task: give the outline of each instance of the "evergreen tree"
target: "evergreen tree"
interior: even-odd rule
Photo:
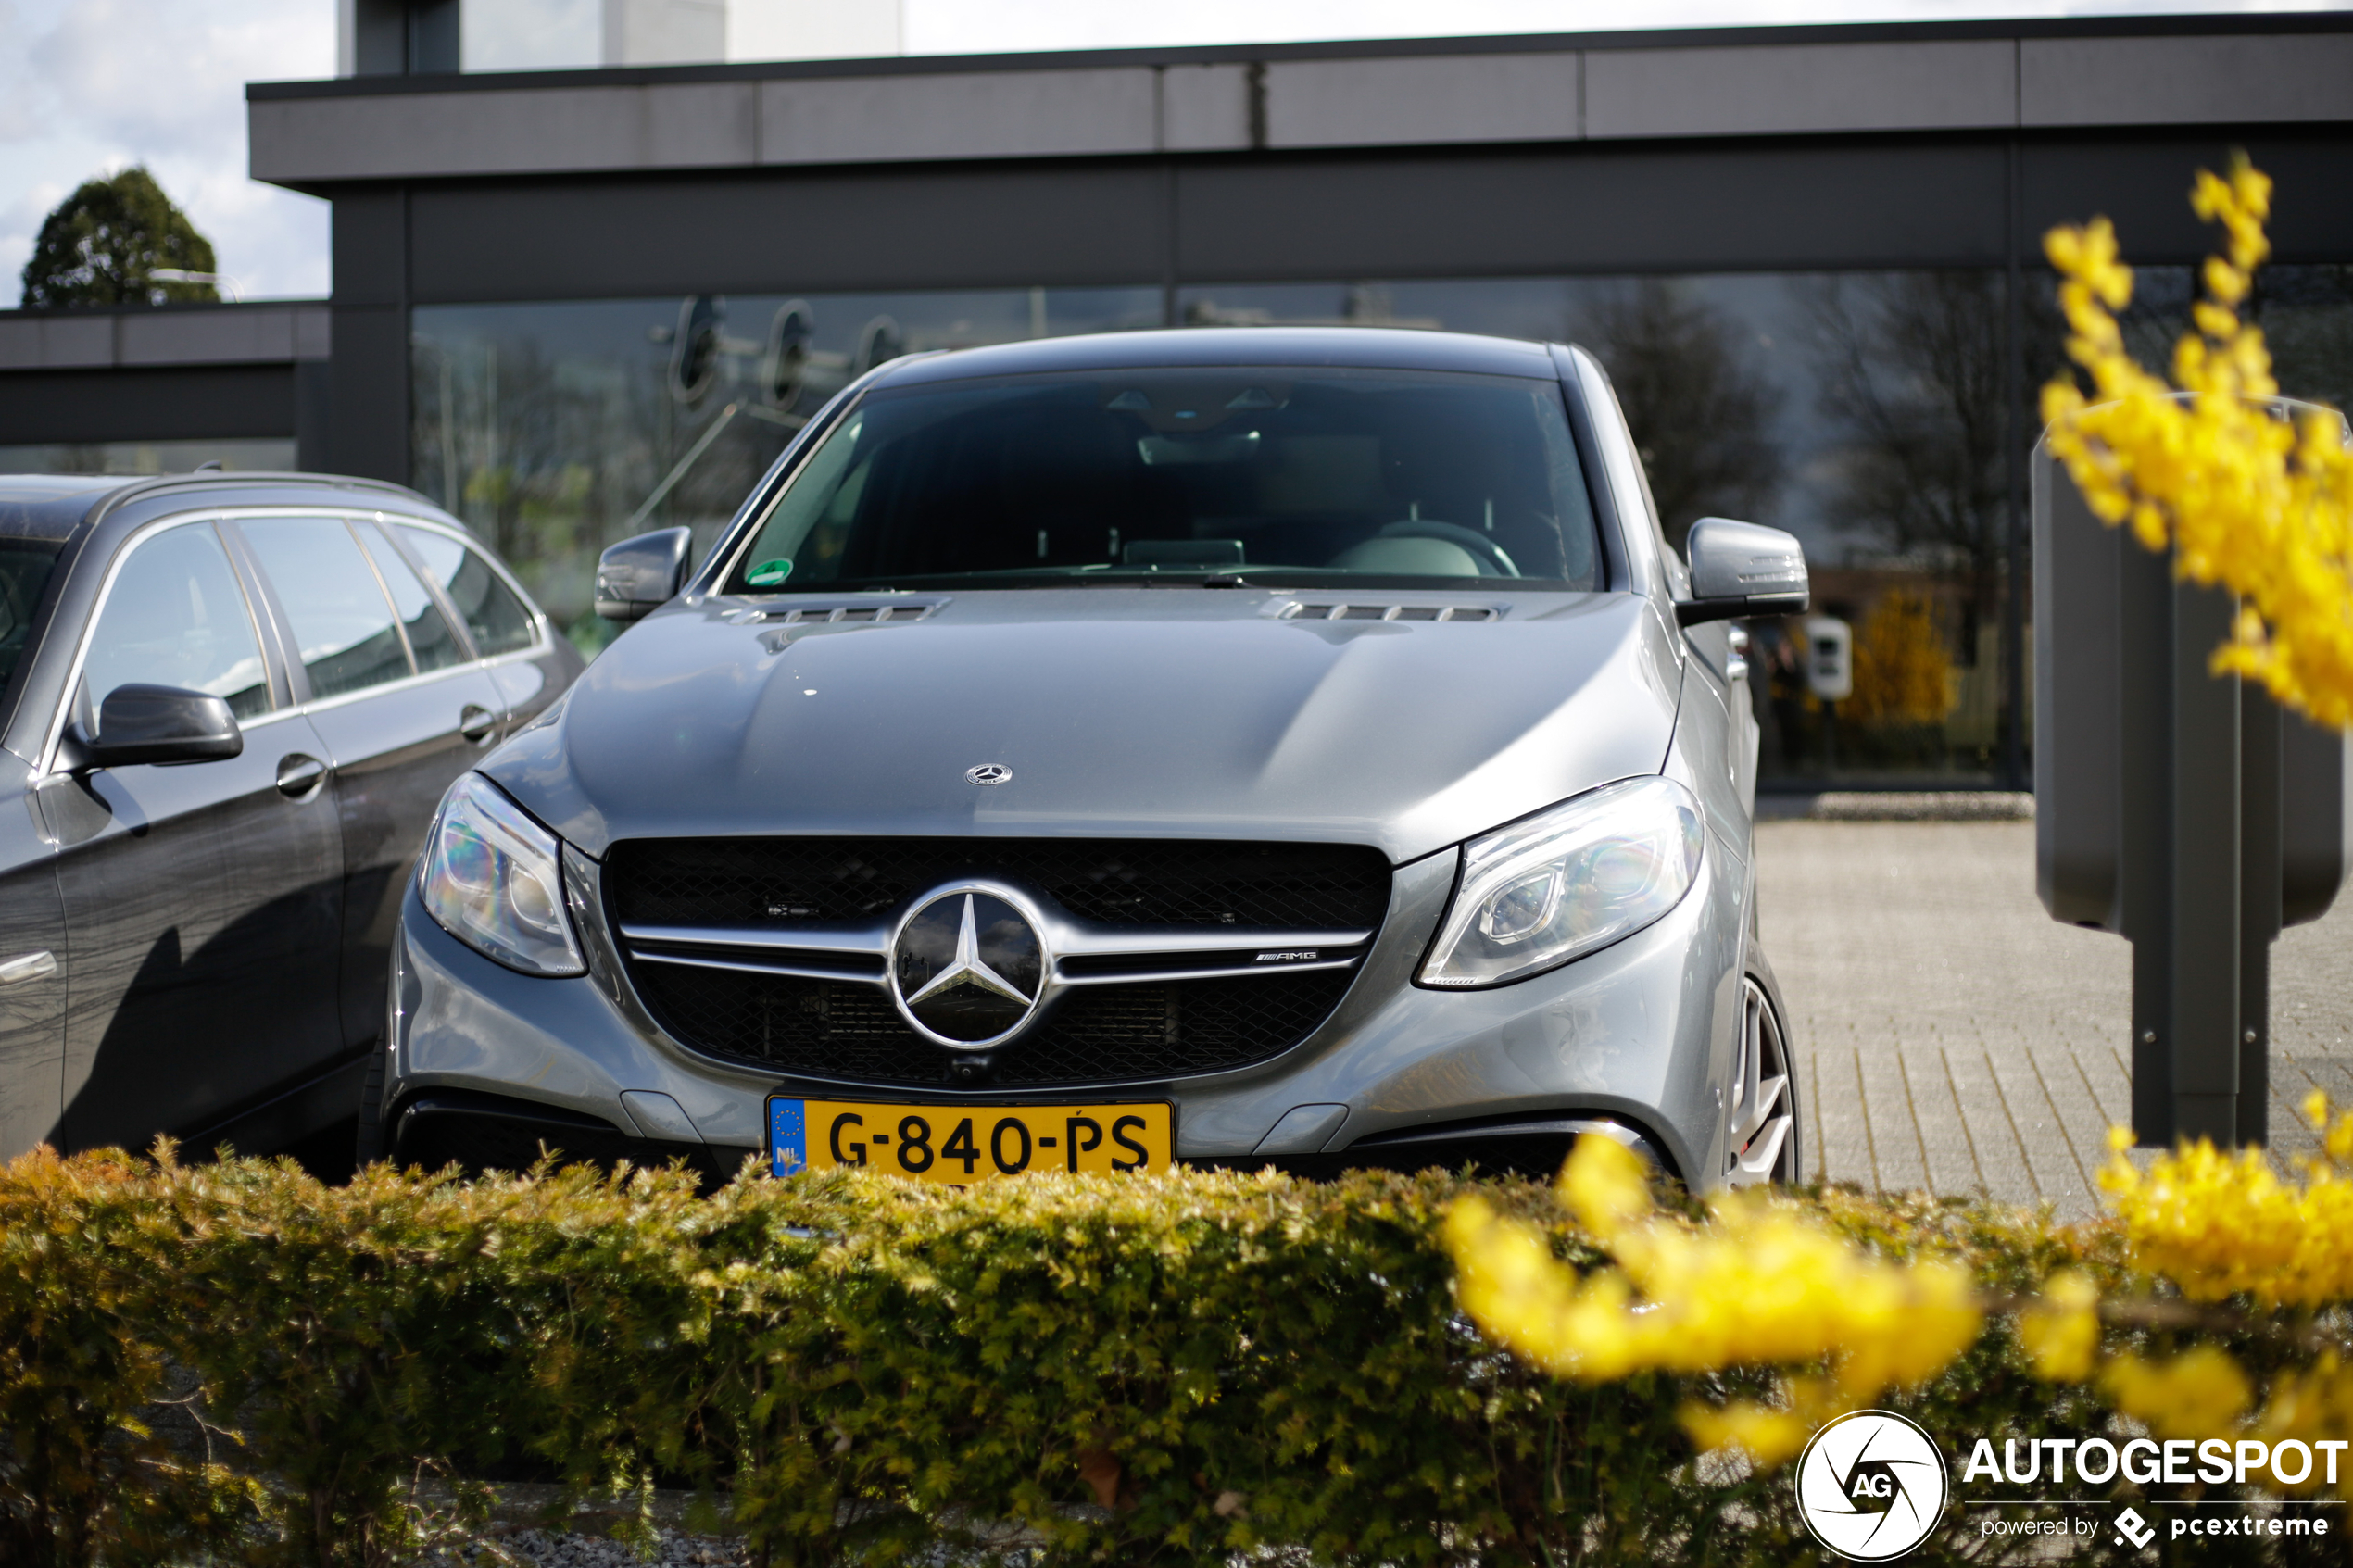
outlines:
[[[133,166],[110,178],[87,181],[45,219],[23,274],[22,306],[34,308],[73,306],[218,301],[212,284],[153,282],[149,276],[157,267],[205,272],[215,271],[214,250],[143,167]]]

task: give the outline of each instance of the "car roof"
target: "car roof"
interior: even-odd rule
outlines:
[[[143,520],[201,506],[300,504],[379,507],[456,522],[417,492],[385,482],[301,472],[202,471],[145,476],[22,474],[0,475],[0,538],[62,544],[110,516],[134,509]]]
[[[58,545],[69,538],[102,497],[123,487],[127,480],[114,476],[27,475],[0,475],[0,540],[38,541]]]
[[[1546,345],[1528,341],[1419,330],[1340,327],[1247,327],[1176,329],[1082,335],[983,346],[914,358],[885,370],[875,385],[897,386],[977,377],[1187,367],[1277,366],[1453,371],[1554,379],[1558,373]]]

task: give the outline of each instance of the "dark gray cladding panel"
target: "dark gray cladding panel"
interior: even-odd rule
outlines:
[[[2000,143],[1873,144],[1749,142],[1446,156],[1339,157],[1312,161],[1238,160],[1182,168],[1178,271],[1188,282],[1629,270],[1690,270],[1989,264],[2002,256],[2004,155]]]
[[[2050,226],[2106,215],[2115,222],[2125,258],[2142,263],[2194,261],[2218,249],[2217,231],[2195,218],[2187,199],[2197,169],[2225,169],[2233,149],[2242,149],[2275,181],[2271,232],[2278,260],[2342,259],[2353,255],[2353,206],[2341,199],[2347,159],[2353,157],[2353,134],[2334,129],[2282,133],[2225,129],[2214,132],[2087,134],[2030,142],[2023,154],[2021,201],[2028,244],[2039,252],[2040,237]]]
[[[1148,162],[885,170],[777,171],[463,184],[418,190],[413,198],[414,299],[421,304],[694,293],[1157,282],[1164,266],[1164,175]]]
[[[409,350],[405,311],[390,306],[346,307],[338,302],[333,318],[335,353],[331,364],[328,398],[333,416],[325,443],[328,471],[406,483],[409,470]],[[286,433],[295,433],[290,418]]]
[[[1954,134],[1924,138],[1722,140],[1500,150],[1316,153],[447,182],[413,190],[409,245],[401,244],[398,189],[348,192],[335,202],[337,303],[395,303],[408,255],[415,303],[465,303],[711,292],[1121,284],[1364,278],[1998,265],[2004,257],[2007,135]],[[2281,183],[2274,232],[2283,258],[2353,255],[2353,206],[2326,198],[2353,147],[2353,133],[2334,131],[2060,133],[2029,136],[2023,150],[2021,249],[2032,259],[2049,225],[2109,213],[2136,260],[2191,260],[2214,243],[2184,199],[2196,168],[2221,167],[2232,145],[2245,145]]]
[[[296,433],[295,365],[283,363],[253,366],[169,367],[0,372],[0,430],[10,444],[28,444],[293,436]]]
[[[356,188],[337,194],[333,203],[331,253],[335,303],[339,306],[364,305],[397,306],[406,302],[403,273],[408,248],[404,232],[404,192],[397,186]]]

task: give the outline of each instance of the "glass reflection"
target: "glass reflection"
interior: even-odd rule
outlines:
[[[2007,688],[2000,633],[2008,593],[2009,440],[2036,427],[2008,418],[2006,279],[1996,270],[1965,270],[1843,274],[1743,274],[1216,286],[1184,291],[1180,317],[1191,324],[1321,323],[1418,327],[1579,342],[1604,363],[1642,451],[1664,529],[1678,546],[1700,516],[1728,515],[1787,529],[1804,540],[1814,572],[1816,616],[1842,622],[1853,653],[1851,691],[1829,699],[1808,675],[1807,617],[1754,626],[1751,692],[1762,733],[1760,772],[1786,784],[1849,784],[1933,776],[1958,784],[1992,784],[2002,763]],[[2048,353],[2030,358],[2028,388],[2039,382]]]
[[[705,548],[805,419],[851,378],[898,355],[1027,338],[1160,324],[1160,291],[1144,288],[725,296],[419,307],[412,313],[412,483],[491,540],[558,622],[592,649],[610,631],[589,612],[595,557],[606,545],[638,532],[685,522]]]
[[[1854,652],[1852,692],[1826,700],[1806,672],[1810,643],[1802,618],[1754,626],[1751,692],[1764,734],[1762,771],[1781,785],[2000,782],[2009,739],[2004,619],[2027,597],[2022,562],[2010,558],[2010,493],[2039,428],[2034,393],[2061,361],[2049,277],[2029,272],[2020,307],[2021,356],[2012,380],[2007,280],[1996,270],[1215,283],[1179,290],[1174,318],[1182,324],[1344,324],[1416,327],[1584,343],[1607,365],[1646,461],[1664,527],[1678,544],[1697,517],[1725,514],[1787,528],[1806,543],[1819,615],[1843,623]],[[422,308],[415,310],[413,482],[493,540],[559,621],[593,647],[607,629],[587,614],[595,553],[626,533],[684,521],[708,544],[806,416],[853,374],[897,353],[1162,323],[1161,292],[1142,287],[720,296]],[[2353,400],[2353,265],[2267,267],[2248,307],[2271,342],[2284,391],[2341,407]],[[2139,268],[2127,339],[2144,363],[2166,363],[2193,295],[2188,267]]]
[[[296,444],[292,438],[247,438],[0,445],[0,473],[145,476],[194,471],[201,462],[218,462],[228,471],[285,471],[296,469]]]

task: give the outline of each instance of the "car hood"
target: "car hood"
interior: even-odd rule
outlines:
[[[593,857],[627,837],[793,834],[1302,839],[1376,845],[1400,864],[1598,784],[1662,768],[1672,733],[1680,676],[1674,647],[1645,601],[1629,594],[1380,594],[1377,603],[1495,608],[1491,621],[1325,620],[1328,596],[1255,590],[1090,588],[958,593],[924,618],[862,625],[753,621],[763,602],[720,598],[672,605],[631,630],[594,662],[546,721],[518,735],[483,766],[528,809]],[[984,788],[966,775],[984,763],[1011,769],[1010,780]]]

